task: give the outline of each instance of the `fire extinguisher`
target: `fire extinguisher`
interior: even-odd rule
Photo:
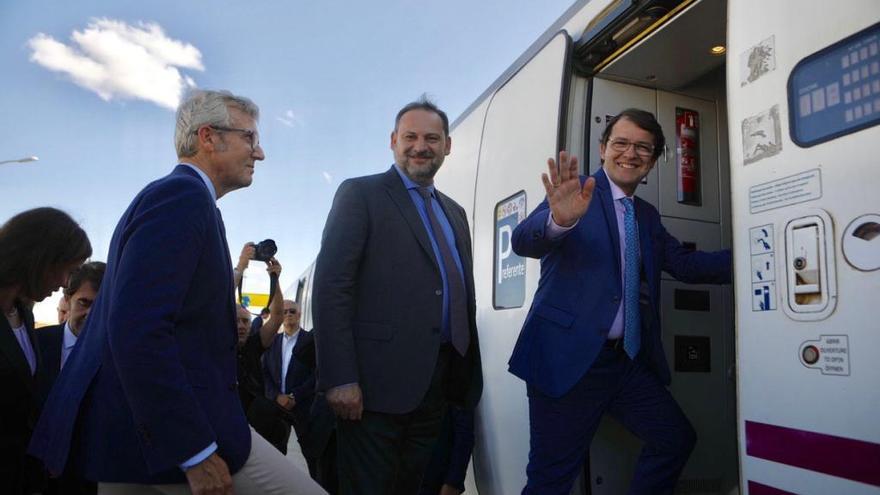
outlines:
[[[699,114],[695,111],[680,108],[676,108],[676,159],[677,181],[677,199],[678,203],[701,206],[699,147]]]

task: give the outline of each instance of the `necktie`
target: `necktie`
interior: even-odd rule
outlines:
[[[639,297],[639,264],[640,266],[638,232],[635,217],[633,201],[631,198],[623,198],[622,201],[625,208],[624,221],[625,246],[624,275],[624,350],[631,359],[635,359],[640,349],[640,330]]]
[[[460,355],[464,356],[469,345],[469,327],[467,311],[466,293],[462,277],[451,251],[449,243],[438,221],[433,208],[431,191],[425,187],[419,187],[418,192],[423,198],[431,228],[441,256],[440,261],[443,265],[446,275],[448,287],[449,313],[449,326],[452,345]]]

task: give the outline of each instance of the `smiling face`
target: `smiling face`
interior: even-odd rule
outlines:
[[[408,177],[420,185],[429,185],[433,182],[433,178],[451,149],[451,139],[445,134],[441,117],[436,113],[421,109],[416,109],[407,112],[401,116],[396,129],[391,135],[391,148],[394,152],[395,162]]]
[[[217,129],[210,129],[216,139],[212,140],[213,146],[213,156],[215,177],[212,178],[217,189],[218,198],[231,191],[248,186],[252,183],[255,169],[255,162],[263,160],[265,156],[262,148],[259,144],[259,136],[255,120],[246,113],[234,107],[229,107],[229,113],[230,119],[229,130]]]
[[[606,142],[600,144],[600,156],[603,161],[603,168],[607,176],[628,195],[632,195],[641,181],[651,170],[656,162],[656,158],[651,155],[640,154],[636,148],[638,144],[644,145],[653,149],[654,137],[652,133],[639,127],[633,122],[626,118],[621,118],[614,125]],[[612,142],[627,142],[631,144],[623,151],[617,151],[608,143]]]

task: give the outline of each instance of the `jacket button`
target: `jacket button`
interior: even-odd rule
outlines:
[[[435,295],[437,296],[441,296],[443,292],[442,293],[442,289],[436,289],[435,291]]]

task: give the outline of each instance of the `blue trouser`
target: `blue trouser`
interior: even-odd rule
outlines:
[[[696,435],[691,425],[669,392],[654,373],[638,360],[631,361],[621,348],[617,349],[607,347],[602,350],[591,368],[571,390],[560,398],[550,398],[529,384],[528,389],[530,416],[531,446],[527,470],[528,482],[522,493],[546,495],[551,494],[568,495],[577,476],[583,467],[588,449],[603,414],[608,413],[641,439],[644,443],[629,490],[629,494],[671,494],[678,478],[695,444]]]

